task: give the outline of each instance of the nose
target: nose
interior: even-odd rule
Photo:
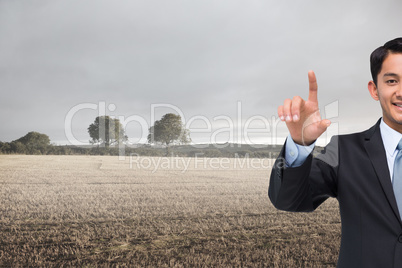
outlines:
[[[398,99],[402,99],[402,87],[399,83],[397,90],[396,88],[396,96]]]

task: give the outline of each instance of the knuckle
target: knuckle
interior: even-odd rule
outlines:
[[[284,104],[285,105],[283,105],[285,109],[289,107],[290,107],[290,106],[292,102],[292,100],[290,99],[285,99]]]
[[[301,101],[301,97],[299,96],[294,96],[293,98],[293,102],[294,101],[300,102]]]

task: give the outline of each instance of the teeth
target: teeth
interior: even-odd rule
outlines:
[[[397,106],[402,108],[402,104],[394,104]]]

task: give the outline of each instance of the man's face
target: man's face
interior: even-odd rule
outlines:
[[[399,54],[389,54],[383,62],[381,71],[377,77],[377,86],[375,86],[374,82],[370,81],[368,86],[371,95],[375,100],[379,100],[380,102],[383,114],[383,119],[386,124],[398,132],[402,133],[402,62],[402,54],[398,53]]]

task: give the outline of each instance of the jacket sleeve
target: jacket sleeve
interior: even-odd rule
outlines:
[[[339,148],[338,137],[333,137],[328,145],[324,148],[323,152],[314,158],[311,153],[301,166],[293,168],[286,167],[284,158],[285,154],[285,145],[283,148],[272,169],[268,193],[270,200],[277,209],[288,211],[306,212],[314,210],[329,197],[337,197],[337,179],[339,156]]]

